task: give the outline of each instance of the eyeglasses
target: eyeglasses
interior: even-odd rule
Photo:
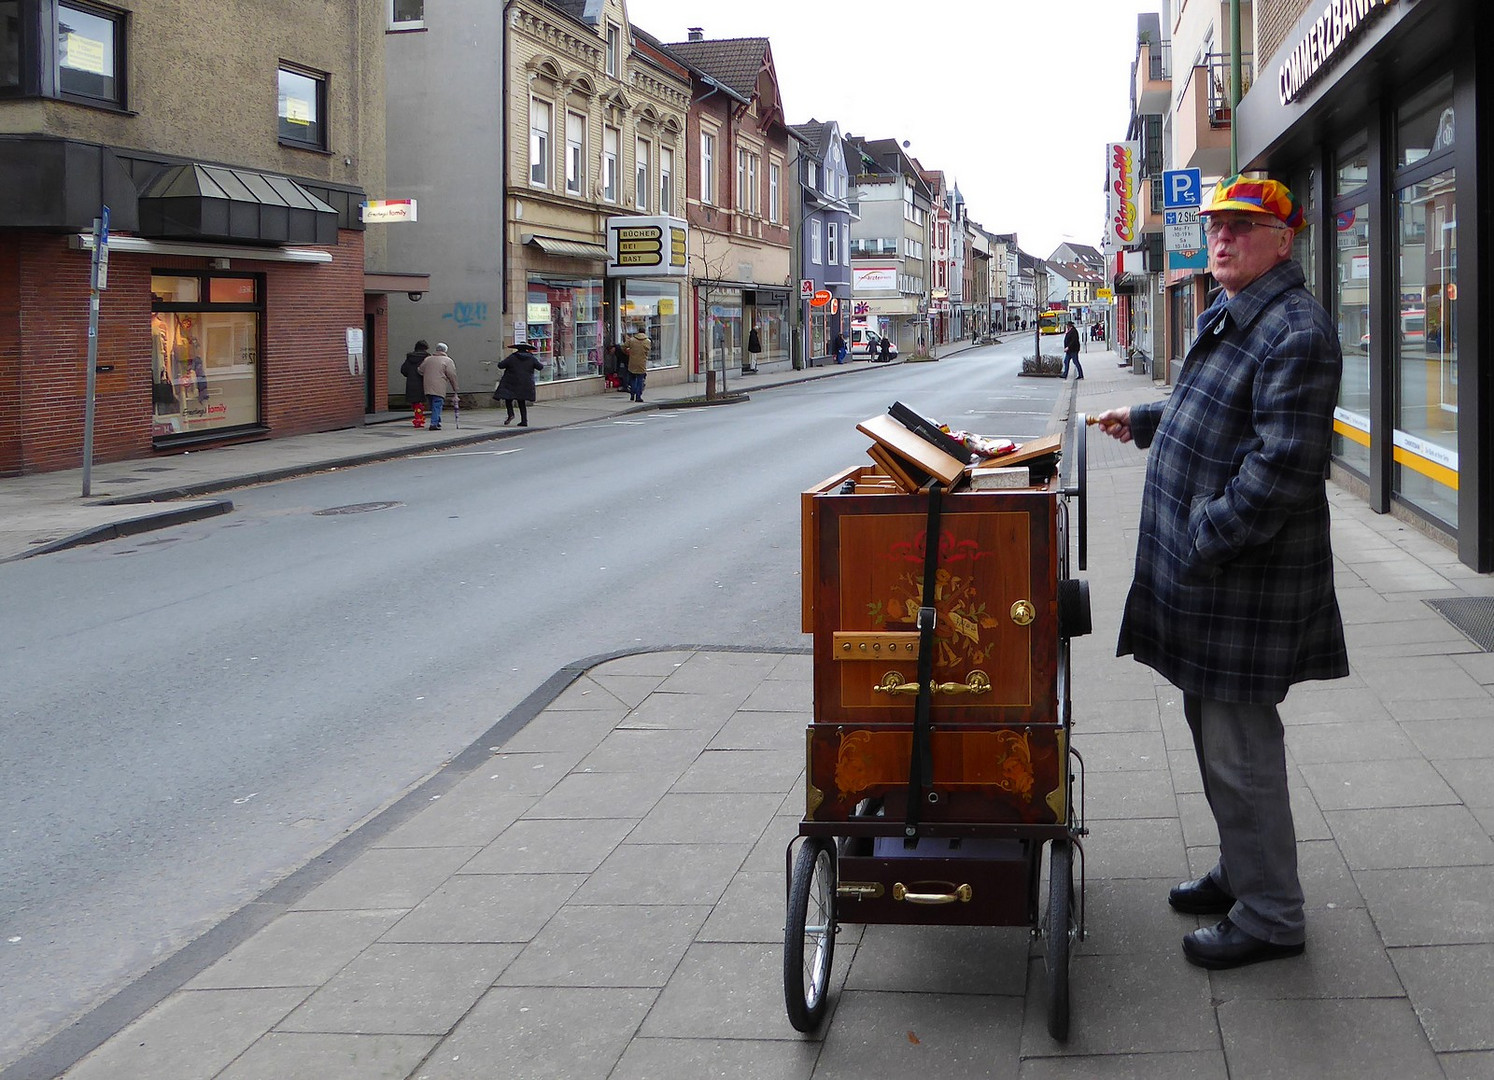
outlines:
[[[1227,227],[1233,236],[1240,238],[1246,237],[1254,230],[1258,228],[1280,231],[1286,228],[1286,226],[1251,217],[1242,216],[1225,218],[1207,217],[1204,227],[1206,234],[1211,237],[1215,237]]]

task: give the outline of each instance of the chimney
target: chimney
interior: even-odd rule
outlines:
[[[692,42],[704,41],[703,29],[699,27],[688,28],[688,40]]]

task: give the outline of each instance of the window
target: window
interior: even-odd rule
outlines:
[[[57,8],[57,77],[59,94],[87,98],[112,104],[122,104],[123,40],[124,14],[74,3],[58,3]]]
[[[615,78],[620,77],[621,69],[621,28],[616,24],[608,23],[606,33],[606,43],[605,68],[606,74]]]
[[[21,75],[22,49],[20,20],[21,16],[19,0],[0,0],[0,92],[14,92],[19,90],[22,84]]]
[[[761,206],[759,176],[760,156],[739,147],[737,158],[737,182],[736,205],[739,212],[756,216],[760,214]]]
[[[638,137],[635,141],[635,207],[641,211],[647,211],[648,207],[650,146],[647,140]]]
[[[620,133],[616,128],[606,127],[604,133],[602,164],[602,196],[605,201],[616,203],[619,198],[619,159]]]
[[[672,194],[673,190],[672,165],[673,155],[672,148],[660,148],[660,180],[658,209],[661,214],[672,214],[674,210]]]
[[[566,119],[566,133],[565,186],[568,193],[576,195],[584,194],[586,170],[585,143],[586,118],[580,114],[568,112]]]
[[[159,441],[216,430],[254,426],[260,422],[259,363],[264,295],[263,280],[250,275],[207,275],[175,270],[152,275],[150,328],[153,358],[153,438]]]
[[[701,137],[701,156],[700,199],[703,204],[715,204],[714,163],[715,136],[702,132]]]
[[[838,225],[832,222],[827,225],[827,264],[832,265],[836,264],[840,261],[838,241]]]
[[[806,174],[807,186],[814,190],[818,191],[820,187],[820,163],[809,159],[806,163]]]
[[[542,187],[548,187],[550,183],[551,108],[549,103],[531,97],[530,104],[530,148],[529,159],[531,184]]]
[[[851,251],[850,228],[849,224],[844,224],[840,227],[843,231],[842,258],[842,265],[849,267],[851,262]]]
[[[415,29],[423,27],[424,5],[424,0],[391,0],[390,29]]]
[[[278,75],[278,136],[280,141],[308,148],[325,150],[328,146],[326,119],[326,75],[281,64]]]
[[[822,228],[820,219],[813,219],[810,223],[810,235],[811,261],[817,264],[823,264],[822,241]]]
[[[777,223],[782,222],[781,205],[781,166],[776,163],[770,163],[769,170],[769,208],[768,217],[770,222]]]

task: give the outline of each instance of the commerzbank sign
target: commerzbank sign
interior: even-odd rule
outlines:
[[[1318,17],[1309,24],[1307,31],[1291,50],[1278,70],[1279,99],[1282,106],[1296,100],[1335,59],[1348,43],[1360,35],[1394,0],[1329,0],[1322,4]]]

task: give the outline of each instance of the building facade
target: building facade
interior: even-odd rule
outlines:
[[[848,134],[844,142],[854,190],[852,237],[853,321],[866,321],[868,328],[896,340],[900,352],[923,351],[929,347],[930,233],[934,203],[932,194],[919,169],[895,139],[868,140]]]
[[[1494,570],[1494,430],[1486,419],[1494,405],[1489,356],[1490,322],[1482,284],[1489,245],[1488,125],[1481,120],[1494,89],[1494,26],[1485,5],[1463,0],[1257,1],[1257,77],[1237,109],[1241,168],[1265,171],[1289,183],[1306,204],[1308,227],[1298,239],[1298,254],[1313,289],[1337,321],[1345,364],[1335,425],[1334,476],[1381,512],[1393,513],[1455,548],[1462,562],[1480,572]]]
[[[685,203],[690,229],[690,277],[694,296],[695,332],[692,371],[737,375],[791,364],[792,318],[798,290],[791,291],[789,134],[768,38],[711,39],[693,27],[686,41],[662,45],[665,54],[683,64],[691,77],[692,97],[688,121],[689,181]]]
[[[793,126],[789,149],[791,174],[796,178],[793,212],[796,234],[794,278],[800,282],[797,313],[796,355],[810,366],[832,359],[835,336],[850,340],[851,280],[851,220],[848,203],[849,181],[839,126],[835,121],[815,121]]]
[[[396,299],[391,321],[396,341],[407,350],[416,339],[448,343],[464,388],[488,388],[497,378],[490,365],[519,340],[531,342],[543,364],[537,393],[543,401],[600,391],[611,345],[640,329],[651,338],[650,378],[665,382],[685,379],[691,329],[684,244],[685,132],[691,85],[687,71],[630,23],[623,0],[516,0],[500,10],[480,0],[455,0],[439,6],[427,4],[417,32],[392,35],[388,41],[390,188],[419,202],[419,222],[388,227],[392,259],[430,268],[430,293],[419,305]]]
[[[93,222],[108,206],[108,274],[99,295],[93,459],[126,460],[230,439],[275,437],[356,425],[385,401],[384,324],[388,290],[424,287],[415,279],[385,280],[382,238],[365,233],[359,206],[384,186],[383,42],[389,15],[357,0],[267,0],[250,8],[140,0],[113,6],[70,0],[17,0],[0,6],[0,240],[0,390],[9,406],[0,413],[0,476],[80,466],[85,438]]]

